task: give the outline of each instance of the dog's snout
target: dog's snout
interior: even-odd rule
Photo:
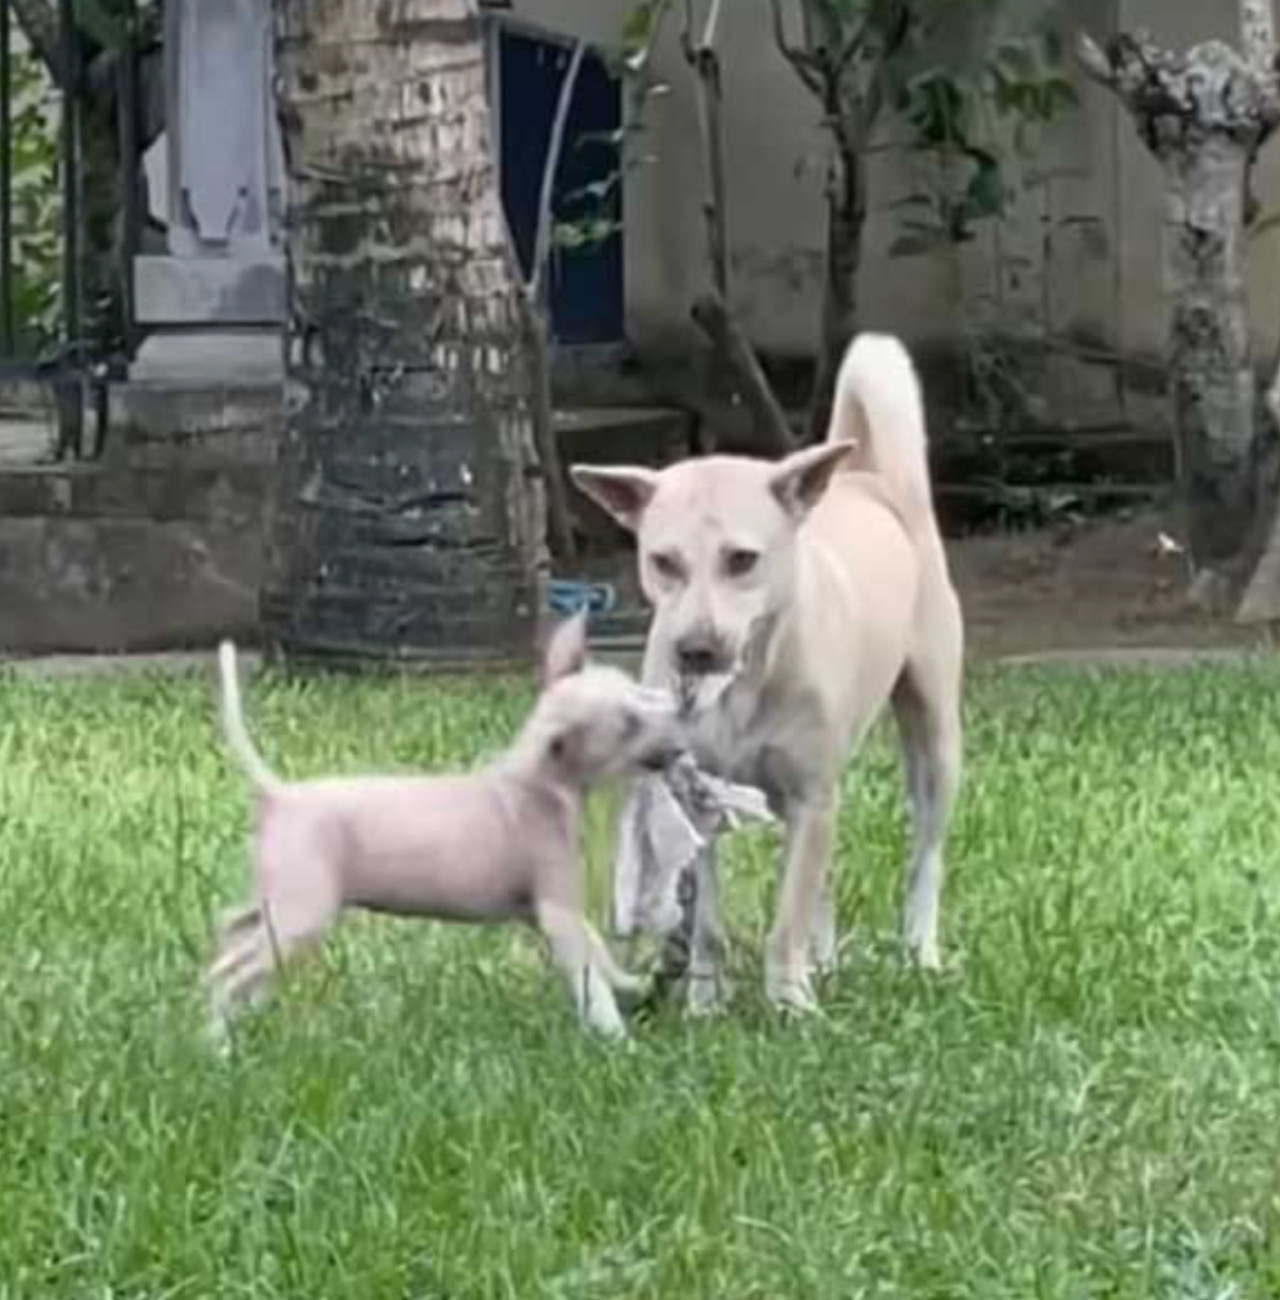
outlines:
[[[714,637],[706,633],[698,632],[682,636],[675,646],[678,669],[682,676],[691,677],[707,676],[719,670],[722,666],[724,657],[720,645]]]

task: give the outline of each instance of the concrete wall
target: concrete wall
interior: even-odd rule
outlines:
[[[1158,169],[1106,91],[1081,83],[1082,107],[1052,128],[1036,161],[1057,173],[1047,192],[1027,198],[1020,217],[998,233],[1003,254],[1027,253],[1034,269],[1017,289],[1057,332],[1083,336],[1133,355],[1160,358],[1165,322],[1159,255],[1160,182]],[[768,0],[732,0],[724,8],[723,33],[731,229],[736,305],[757,345],[781,353],[806,354],[812,348],[818,309],[822,235],[823,144],[817,107],[773,48]],[[692,338],[686,317],[691,291],[701,279],[700,160],[691,80],[679,55],[679,5],[658,54],[659,71],[673,89],[651,107],[649,142],[659,162],[630,180],[626,199],[628,332],[641,348],[683,348]],[[865,325],[900,331],[915,341],[955,338],[963,323],[956,301],[974,302],[992,287],[992,236],[960,258],[890,259],[886,251],[895,226],[887,204],[914,189],[912,164],[888,150],[875,157],[871,171],[873,206],[860,287]],[[1116,28],[1145,27],[1175,48],[1212,36],[1231,36],[1236,7],[1221,0],[1049,0],[1066,34],[1083,27],[1101,37]],[[521,19],[602,42],[615,42],[631,0],[514,0],[513,11]],[[1280,231],[1257,239],[1251,254],[1249,285],[1260,356],[1269,356],[1280,324]],[[1280,206],[1280,144],[1272,144],[1257,177],[1264,207]],[[1046,225],[1051,233],[1047,260],[1044,253]]]

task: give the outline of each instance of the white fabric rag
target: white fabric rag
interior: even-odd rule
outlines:
[[[637,779],[621,813],[613,877],[613,929],[623,939],[642,931],[663,938],[682,927],[687,913],[681,902],[681,880],[692,871],[699,856],[717,836],[750,820],[768,823],[776,821],[763,794],[756,788],[725,781],[701,770],[690,756],[684,756],[665,772]]]

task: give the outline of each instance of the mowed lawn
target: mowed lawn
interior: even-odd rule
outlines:
[[[631,1051],[585,1039],[533,942],[513,935],[358,917],[244,1029],[232,1060],[212,1059],[201,1038],[199,976],[212,917],[243,885],[246,791],[216,738],[209,680],[0,681],[0,1298],[275,1297],[303,1300],[625,1297],[785,1298],[1272,1297],[1280,1294],[1280,665],[1165,673],[978,671],[967,695],[969,777],[953,835],[943,933],[948,972],[928,979],[903,969],[894,941],[904,828],[895,750],[885,727],[847,779],[837,878],[845,955],[820,1024],[778,1021],[760,998],[760,947],[772,882],[767,831],[735,842],[726,862],[738,990],[729,1016],[693,1025],[669,1011],[638,1027]],[[262,675],[248,684],[247,714],[265,752],[287,773],[464,765],[504,742],[527,702],[521,687],[328,680],[297,684]],[[608,839],[601,814],[591,835],[598,900]]]

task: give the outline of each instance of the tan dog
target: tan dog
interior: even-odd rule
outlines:
[[[907,947],[924,968],[939,965],[938,922],[945,832],[961,775],[962,622],[931,500],[922,394],[908,353],[893,337],[865,333],[854,340],[841,367],[827,444],[792,454],[779,463],[718,455],[661,470],[573,467],[574,482],[638,537],[640,583],[655,612],[645,656],[645,683],[680,688],[691,706],[692,750],[700,763],[726,777],[762,788],[787,826],[787,845],[776,916],[766,953],[766,987],[772,1001],[803,1010],[815,1007],[810,972],[834,963],[836,943],[828,880],[842,768],[888,701],[900,726],[915,840],[907,874],[904,928]],[[690,1006],[705,1010],[718,999],[722,938],[713,858],[706,856],[699,869],[690,970]],[[615,913],[615,926],[625,934],[629,918]]]
[[[586,664],[585,622],[581,615],[559,626],[545,656],[543,692],[512,749],[478,773],[453,776],[360,776],[285,783],[268,770],[250,742],[242,719],[234,648],[227,642],[220,649],[223,723],[228,743],[252,783],[258,802],[252,850],[253,901],[227,918],[211,970],[213,1033],[221,1041],[234,1006],[259,994],[280,962],[321,939],[346,907],[469,922],[523,921],[537,926],[549,942],[554,959],[570,983],[581,1021],[608,1035],[626,1033],[611,989],[640,993],[645,982],[620,971],[583,913],[583,873],[578,839],[587,789],[608,778],[664,766],[680,753],[681,735],[671,697],[642,688],[621,670]]]

